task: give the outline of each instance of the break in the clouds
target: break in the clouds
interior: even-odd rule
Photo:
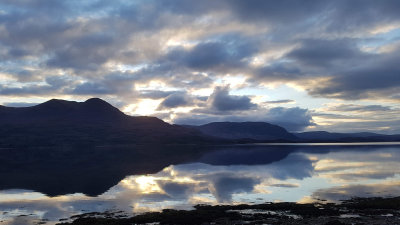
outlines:
[[[400,132],[398,109],[400,98],[400,15],[400,3],[395,0],[372,1],[346,0],[331,1],[323,0],[299,1],[295,0],[271,1],[253,0],[245,1],[211,0],[191,2],[179,0],[153,1],[116,1],[92,0],[88,1],[6,0],[0,2],[0,103],[22,106],[41,102],[53,98],[81,100],[91,97],[102,97],[131,115],[157,115],[172,123],[187,123],[198,124],[213,121],[263,121],[277,123],[291,130],[324,129],[335,131],[371,131],[386,133]]]

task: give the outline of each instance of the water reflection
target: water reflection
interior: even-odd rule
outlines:
[[[28,164],[14,169],[1,166],[0,201],[0,220],[4,224],[16,223],[28,217],[30,222],[45,218],[54,221],[78,213],[94,211],[119,210],[134,213],[165,208],[188,208],[195,204],[204,203],[208,204],[229,203],[259,203],[267,201],[289,201],[306,202],[320,199],[335,201],[356,196],[362,197],[371,196],[400,196],[400,146],[244,146],[212,148],[188,147],[181,149],[172,146],[160,148],[135,147],[135,149],[122,149],[80,150],[80,158],[75,158],[70,149],[61,154],[71,160],[66,162],[64,158],[54,153],[45,160],[36,156],[44,152],[31,153],[32,157],[21,159]],[[18,156],[2,154],[1,160]],[[16,165],[9,161],[8,165]],[[28,216],[16,217],[23,214]],[[39,163],[50,162],[44,165]]]

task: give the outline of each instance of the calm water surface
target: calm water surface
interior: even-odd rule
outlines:
[[[0,149],[0,224],[33,224],[42,221],[52,224],[62,218],[85,212],[122,211],[131,214],[168,208],[189,209],[196,204],[223,204],[258,203],[280,201],[305,202],[318,201],[336,201],[353,197],[390,196],[400,196],[400,142],[383,145],[370,143],[366,144],[339,145],[335,144],[314,145],[257,145],[210,147],[146,147],[81,149],[77,150],[63,149],[45,149],[26,150]]]

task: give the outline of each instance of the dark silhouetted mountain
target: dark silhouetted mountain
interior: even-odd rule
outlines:
[[[4,107],[0,108],[0,124],[13,124],[11,125],[20,124],[52,123],[74,123],[79,122],[88,123],[92,122],[101,123],[114,122],[117,120],[127,119],[126,115],[108,103],[98,98],[93,98],[83,102],[77,102],[53,99],[38,105],[29,107],[21,107],[17,108],[11,107]]]
[[[53,99],[44,103],[34,106],[17,108],[0,106],[0,146],[21,146],[76,145],[138,144],[147,143],[157,144],[166,143],[190,143],[211,142],[215,141],[215,138],[207,137],[196,130],[175,125],[169,124],[155,117],[150,117],[142,116],[136,117],[126,115],[108,103],[98,98],[93,98],[83,102],[78,102]]]
[[[282,127],[264,122],[214,122],[199,126],[186,126],[196,129],[200,131],[204,134],[216,137],[228,139],[250,139],[260,141],[287,140],[294,140],[298,138]]]
[[[211,123],[200,126],[182,126],[169,124],[155,117],[140,116],[136,117],[127,115],[103,100],[97,98],[93,98],[83,102],[78,102],[53,99],[44,103],[34,106],[20,108],[0,106],[0,147],[33,146],[55,146],[88,145],[92,146],[107,145],[152,144],[184,144],[229,143],[276,142],[276,141],[315,142],[334,141],[338,142],[371,141],[399,141],[399,135],[380,135],[372,133],[360,133],[348,134],[323,132],[307,132],[294,135],[279,126],[261,122],[219,122]]]
[[[362,139],[371,137],[386,136],[384,135],[369,132],[351,133],[334,133],[323,131],[310,131],[312,132],[307,132],[297,133],[295,134],[298,138],[306,140],[311,140],[315,141],[320,140],[326,141],[335,140],[345,139],[354,138],[358,138]]]

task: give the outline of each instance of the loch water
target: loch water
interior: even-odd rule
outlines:
[[[370,143],[332,144],[267,144],[216,146],[146,146],[79,148],[50,148],[0,149],[0,224],[36,224],[40,222],[51,224],[74,215],[91,212],[122,212],[129,215],[150,211],[156,211],[167,208],[190,209],[197,204],[251,204],[282,201],[297,202],[334,202],[355,197],[381,197],[400,196],[400,143]]]

